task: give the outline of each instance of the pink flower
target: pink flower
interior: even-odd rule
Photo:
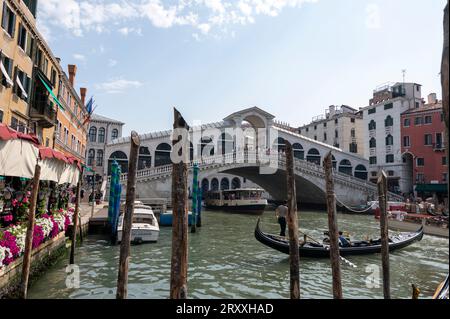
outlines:
[[[33,249],[39,247],[40,245],[44,240],[44,235],[43,230],[41,226],[35,225],[34,231],[33,234],[33,240],[32,247]]]
[[[26,195],[27,197],[31,197],[31,192],[29,191],[27,191]]]
[[[12,202],[13,207],[16,207],[18,203],[17,199],[13,199]]]

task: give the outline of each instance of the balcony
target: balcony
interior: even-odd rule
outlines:
[[[376,130],[370,130],[369,133],[369,139],[372,138],[376,138]]]
[[[445,144],[441,142],[442,143],[433,143],[433,150],[438,152],[445,151],[446,147],[445,149]]]
[[[389,127],[385,127],[385,134],[388,135],[392,135],[393,133],[393,126],[387,126]]]
[[[50,128],[54,126],[56,121],[56,112],[55,112],[53,104],[47,103],[43,103],[36,105],[36,108],[31,106],[30,111],[30,115],[31,119],[33,122],[37,122],[38,126],[45,128]]]
[[[369,153],[371,157],[376,156],[376,148],[370,148]]]
[[[393,147],[392,145],[388,145],[387,147],[386,145],[386,154],[391,155],[389,154],[393,154]]]

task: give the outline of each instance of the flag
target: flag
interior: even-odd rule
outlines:
[[[86,124],[90,121],[92,115],[94,110],[93,111],[93,107],[94,101],[92,96],[87,103],[86,106],[87,114],[86,118],[83,123],[82,125],[84,126]]]

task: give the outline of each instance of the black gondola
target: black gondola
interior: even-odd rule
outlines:
[[[376,240],[366,241],[356,241],[352,242],[350,247],[340,247],[340,256],[353,255],[359,255],[377,253],[381,252],[381,239]],[[264,233],[260,228],[260,220],[259,218],[255,230],[255,238],[263,244],[274,249],[286,254],[289,254],[289,241],[279,236]],[[391,251],[409,246],[416,241],[420,241],[423,236],[423,226],[417,232],[411,233],[403,233],[389,239],[389,251]],[[312,242],[307,242],[299,246],[299,250],[300,256],[309,257],[329,257],[329,250],[328,246]]]

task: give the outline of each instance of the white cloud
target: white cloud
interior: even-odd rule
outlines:
[[[129,89],[137,88],[142,87],[143,83],[139,81],[126,80],[122,78],[117,78],[119,79],[111,79],[106,82],[98,84],[95,85],[96,89],[103,91],[107,93],[121,93]]]
[[[43,21],[41,28],[48,38],[52,37],[50,29],[62,28],[76,36],[82,36],[88,32],[95,32],[99,33],[110,32],[113,27],[125,36],[131,33],[142,34],[142,29],[132,25],[131,23],[137,23],[141,24],[146,21],[150,23],[157,28],[170,28],[176,26],[190,26],[204,34],[210,34],[213,29],[221,29],[226,25],[254,23],[257,15],[278,16],[284,8],[299,8],[305,3],[313,3],[319,0],[187,0],[172,0],[168,5],[168,1],[160,0],[47,0],[40,3],[38,14],[38,21]]]
[[[82,62],[86,62],[86,56],[83,55],[78,53],[74,53],[76,54],[73,54],[73,58]]]
[[[140,36],[142,36],[142,30],[141,28],[123,27],[118,30],[119,33],[125,36],[127,36],[132,33],[134,33]]]
[[[118,61],[113,59],[109,59],[108,62],[108,66],[111,67],[115,67],[118,63]]]

